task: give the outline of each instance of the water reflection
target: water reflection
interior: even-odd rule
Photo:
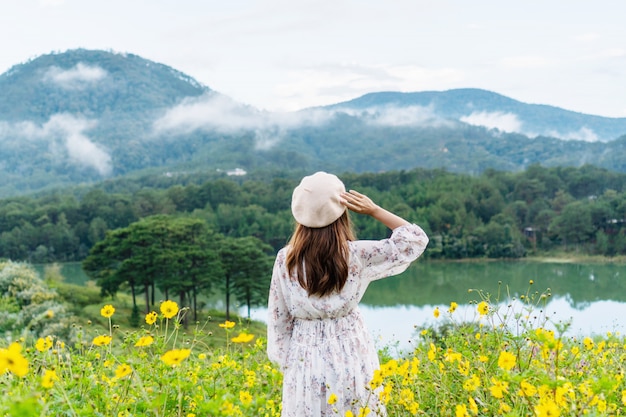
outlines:
[[[509,301],[524,295],[540,294],[549,288],[552,295],[534,312],[549,317],[546,327],[553,328],[555,323],[571,322],[566,334],[570,336],[582,336],[612,332],[625,332],[623,319],[626,315],[626,281],[624,277],[624,265],[610,264],[580,264],[524,262],[491,262],[469,263],[418,262],[401,275],[372,283],[360,305],[371,332],[380,345],[397,342],[402,349],[410,347],[410,340],[415,337],[415,328],[435,324],[443,319],[450,303],[454,301],[460,305],[453,316],[458,321],[476,319],[475,305],[471,301],[480,301],[478,294],[467,290],[479,289],[489,294],[492,304],[497,300],[508,302],[498,307],[505,313]],[[253,310],[253,317],[264,321],[267,313],[263,307]],[[443,314],[439,319],[434,319],[433,312],[437,306]]]

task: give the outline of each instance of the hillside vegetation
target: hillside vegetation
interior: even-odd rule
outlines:
[[[525,104],[489,91],[474,89],[462,89],[439,92],[373,93],[348,102],[290,113],[265,112],[236,102],[175,69],[134,55],[80,49],[45,55],[15,66],[0,77],[0,197],[29,194],[79,184],[94,184],[107,179],[158,173],[187,174],[226,171],[238,168],[251,172],[278,170],[294,174],[319,170],[357,173],[423,169],[437,169],[477,175],[490,169],[519,172],[536,163],[551,167],[579,167],[588,163],[613,171],[626,172],[626,119],[586,115],[548,106]]]
[[[557,249],[612,256],[626,253],[626,237],[623,226],[626,215],[626,175],[588,166],[580,168],[549,168],[535,165],[522,172],[512,173],[489,170],[478,176],[452,173],[446,171],[418,169],[377,174],[340,174],[346,186],[366,193],[383,206],[423,226],[432,239],[425,256],[433,258],[516,258]],[[276,250],[286,243],[292,231],[293,221],[289,208],[292,191],[301,177],[272,173],[271,179],[225,176],[181,185],[181,178],[153,177],[135,181],[112,182],[105,188],[80,189],[80,193],[59,193],[37,197],[16,197],[0,200],[0,257],[37,263],[83,260],[94,245],[104,239],[109,231],[124,228],[141,219],[156,215],[184,216],[202,220],[211,230],[229,237],[256,237]],[[367,217],[352,215],[360,238],[379,238],[387,233],[383,226]]]

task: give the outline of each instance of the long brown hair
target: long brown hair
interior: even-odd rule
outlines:
[[[322,228],[312,228],[297,224],[289,244],[289,248],[286,259],[287,267],[291,274],[295,273],[299,283],[309,294],[323,296],[342,289],[346,282],[349,270],[349,259],[348,241],[356,240],[347,209],[341,217],[331,224]]]

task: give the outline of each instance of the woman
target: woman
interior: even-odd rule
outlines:
[[[421,228],[378,206],[369,197],[352,190],[346,192],[344,185],[335,175],[319,172],[303,178],[293,192],[291,209],[297,224],[289,244],[278,252],[274,266],[268,304],[268,358],[279,366],[284,375],[282,405],[282,417],[344,416],[346,411],[351,410],[356,416],[360,408],[370,408],[370,416],[386,415],[384,405],[378,403],[378,393],[369,391],[368,384],[379,364],[376,350],[357,305],[371,281],[401,273],[422,254],[428,243],[428,238]],[[393,230],[390,238],[378,241],[361,241],[355,240],[346,208],[354,212],[371,216]]]

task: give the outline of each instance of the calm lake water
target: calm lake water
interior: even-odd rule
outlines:
[[[458,303],[459,307],[452,317],[457,321],[477,319],[475,301],[482,301],[478,293],[469,289],[480,290],[489,295],[492,304],[499,300],[498,308],[501,316],[507,316],[507,323],[511,324],[516,313],[528,314],[519,301],[521,295],[529,296],[550,289],[551,296],[536,306],[530,314],[530,320],[543,324],[544,318],[549,320],[544,326],[554,328],[555,323],[572,322],[566,334],[573,336],[618,332],[625,334],[626,312],[626,266],[615,264],[544,263],[527,261],[505,262],[475,262],[467,263],[418,261],[403,274],[378,281],[371,284],[361,304],[361,309],[371,332],[380,345],[396,342],[402,347],[410,346],[410,341],[415,335],[415,328],[444,321],[451,301]],[[87,278],[78,263],[63,264],[61,272],[68,282],[83,284]],[[264,321],[267,313],[265,308],[254,308],[251,313],[252,318]],[[223,308],[221,297],[211,297],[214,308]],[[433,312],[437,306],[441,312],[439,319],[434,319]],[[248,312],[243,308],[240,313],[245,316]],[[38,270],[43,271],[43,266],[37,266]]]

